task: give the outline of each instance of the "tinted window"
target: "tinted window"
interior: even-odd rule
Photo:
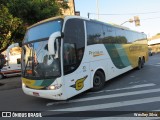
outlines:
[[[86,23],[87,31],[87,43],[88,45],[102,43],[103,33],[102,25],[94,22],[87,21]]]
[[[83,57],[85,44],[85,37],[84,28],[84,24],[83,20],[77,19],[71,19],[67,20],[64,31],[64,44],[63,48],[64,52],[63,51],[64,55],[63,53],[64,59],[64,74],[67,74],[72,72],[79,66],[81,61]]]
[[[24,42],[29,42],[34,40],[38,40],[40,39],[49,37],[53,32],[61,31],[62,21],[63,20],[54,20],[56,21],[52,21],[41,24],[31,28],[28,30],[25,36]]]
[[[104,25],[103,28],[103,32],[104,36],[102,41],[103,41],[104,44],[109,44],[116,43],[116,37],[115,32],[115,28],[107,25]]]
[[[130,43],[134,42],[134,32],[126,30],[125,31],[125,32],[128,43]]]

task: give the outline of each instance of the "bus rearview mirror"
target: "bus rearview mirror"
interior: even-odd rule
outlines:
[[[61,37],[61,32],[57,31],[59,32],[54,32],[54,33],[50,35],[48,42],[48,49],[49,55],[56,55],[55,43],[57,45],[56,43],[56,39],[59,37]]]

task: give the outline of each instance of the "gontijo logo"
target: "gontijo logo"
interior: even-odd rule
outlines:
[[[72,85],[70,86],[74,88],[78,91],[81,90],[84,86],[84,82],[88,76],[87,74],[85,77],[84,75],[84,77],[77,80],[74,85]]]

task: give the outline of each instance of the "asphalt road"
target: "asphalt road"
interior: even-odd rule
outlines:
[[[4,85],[0,86],[0,111],[41,111],[44,116],[58,116],[64,117],[68,116],[73,117],[77,116],[96,117],[105,116],[103,117],[110,116],[132,116],[134,117],[136,113],[143,111],[160,111],[160,58],[160,54],[157,54],[149,57],[149,61],[145,64],[144,68],[140,70],[132,70],[107,82],[103,90],[96,92],[87,91],[66,101],[57,101],[40,98],[29,96],[24,94],[21,88],[21,84],[20,77],[8,78],[0,81]],[[5,80],[10,82],[5,83]],[[16,83],[16,87],[14,83]]]

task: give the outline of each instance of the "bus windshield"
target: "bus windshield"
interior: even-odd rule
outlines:
[[[53,33],[59,31],[61,31],[62,25],[62,21],[63,20],[59,19],[57,20],[56,20],[48,22],[32,27],[29,29],[28,30],[26,34],[24,39],[24,43],[33,41],[37,40],[41,40],[47,38]]]
[[[51,34],[58,31],[61,31],[62,21],[63,20],[55,20],[53,21],[44,23],[30,28],[27,32],[23,43],[22,52],[22,76],[27,78],[36,79],[47,79],[60,76],[60,58],[55,58],[54,55],[49,55],[48,48],[48,40]],[[57,48],[60,48],[60,44],[59,42],[59,47]]]

